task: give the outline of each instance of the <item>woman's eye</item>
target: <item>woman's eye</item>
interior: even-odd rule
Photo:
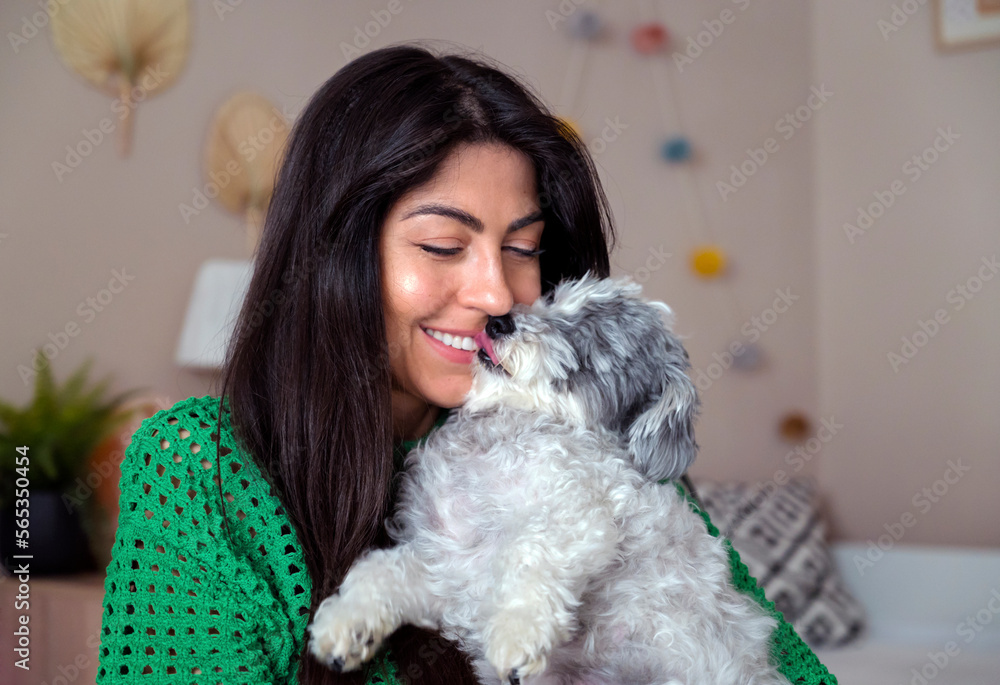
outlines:
[[[460,252],[462,248],[442,248],[426,245],[420,245],[421,249],[432,254],[447,256],[452,256]],[[522,257],[531,258],[538,256],[545,251],[541,249],[527,250],[510,246],[503,248],[509,250]]]
[[[431,254],[444,255],[450,256],[458,253],[462,248],[441,248],[425,245],[420,245],[421,249]]]
[[[533,258],[543,253],[545,251],[542,249],[528,250],[512,247],[508,247],[508,249],[521,256],[528,258]]]

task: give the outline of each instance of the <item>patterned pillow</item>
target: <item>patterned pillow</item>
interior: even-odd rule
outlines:
[[[825,526],[818,512],[817,489],[813,479],[796,476],[780,487],[772,481],[763,486],[743,483],[718,483],[706,480],[694,480],[696,495],[720,533],[730,541],[769,600],[773,602],[809,646],[814,648],[846,645],[860,635],[866,624],[864,609],[847,589],[825,544]]]

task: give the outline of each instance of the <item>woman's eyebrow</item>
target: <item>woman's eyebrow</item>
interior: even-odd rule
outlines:
[[[437,203],[430,203],[417,206],[400,219],[405,220],[417,215],[432,214],[454,219],[466,225],[476,233],[480,234],[485,230],[482,221],[473,215],[461,209]],[[539,210],[514,221],[508,227],[506,233],[511,233],[543,219],[543,212]]]

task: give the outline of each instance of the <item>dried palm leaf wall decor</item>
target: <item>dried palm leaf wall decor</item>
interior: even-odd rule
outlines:
[[[280,163],[289,132],[288,122],[279,109],[263,96],[250,92],[242,92],[233,96],[218,108],[211,125],[205,157],[207,181],[219,189],[217,198],[224,207],[247,218],[246,246],[251,255],[256,249],[266,210],[273,192],[275,175]]]
[[[188,52],[190,22],[188,0],[60,0],[60,10],[52,14],[51,23],[55,47],[64,63],[91,83],[117,98],[111,109],[119,116],[118,147],[121,157],[129,155],[135,108],[140,101],[170,85],[180,73]]]

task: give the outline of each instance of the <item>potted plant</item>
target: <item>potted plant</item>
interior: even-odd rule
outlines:
[[[131,418],[133,410],[123,408],[126,399],[136,391],[130,390],[109,399],[105,397],[110,378],[88,388],[87,378],[93,359],[85,361],[64,384],[56,386],[47,360],[41,360],[35,381],[34,398],[25,408],[17,408],[0,400],[0,560],[9,571],[26,562],[32,575],[69,573],[95,570],[94,557],[82,524],[81,512],[65,494],[82,474],[94,449],[113,431]],[[27,518],[28,534],[14,532],[23,529],[17,520]],[[31,559],[12,559],[14,555],[30,555]]]

